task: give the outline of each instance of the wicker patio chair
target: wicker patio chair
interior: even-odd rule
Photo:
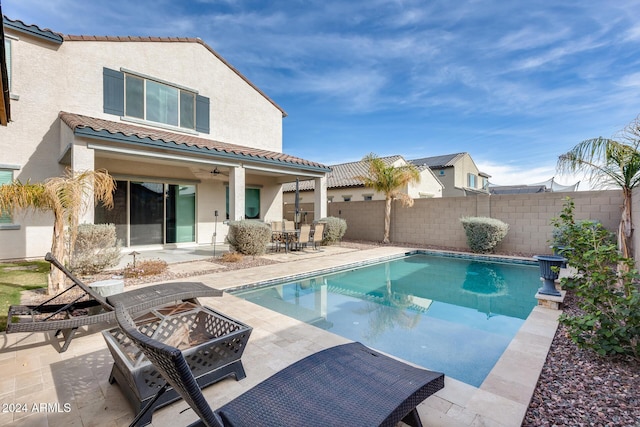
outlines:
[[[55,331],[55,336],[63,335],[64,341],[59,352],[65,352],[79,327],[115,321],[114,303],[122,302],[131,313],[137,313],[174,302],[187,301],[197,302],[197,298],[222,296],[222,291],[210,287],[200,282],[173,282],[143,287],[106,297],[101,296],[65,268],[50,252],[44,258],[59,269],[72,281],[73,285],[38,305],[11,305],[8,311],[6,333]],[[73,289],[76,293],[70,298]]]
[[[192,425],[217,426],[308,426],[394,426],[401,420],[412,426],[422,426],[416,407],[428,397],[444,387],[444,374],[412,366],[374,351],[357,342],[337,346],[318,352],[299,361],[280,371],[220,408],[213,410],[205,399],[180,350],[151,338],[139,331],[124,306],[117,304],[116,309],[116,318],[123,332],[147,357],[167,382],[166,387],[172,386],[197,414],[200,420]]]

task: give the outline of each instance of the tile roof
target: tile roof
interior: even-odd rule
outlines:
[[[421,166],[425,165],[431,168],[439,168],[453,166],[457,160],[467,154],[466,152],[456,153],[444,155],[429,157],[422,158],[408,161],[417,166]]]
[[[295,157],[287,154],[216,141],[187,134],[183,134],[160,129],[151,128],[112,121],[61,111],[58,117],[76,133],[81,135],[103,139],[140,144],[144,146],[151,145],[160,148],[167,148],[201,154],[207,154],[240,160],[273,164],[290,167],[299,167],[327,172],[329,168],[322,164]]]
[[[367,164],[363,161],[352,162],[334,165],[329,166],[333,170],[327,174],[327,188],[339,188],[358,187],[363,186],[363,182],[355,177],[358,176],[366,176],[368,172]],[[314,180],[299,181],[299,191],[309,191],[314,189],[315,185]],[[380,157],[388,166],[404,157],[395,154],[394,156]],[[295,191],[295,183],[287,183],[283,185],[283,192],[291,192]]]
[[[11,29],[16,31],[43,39],[57,44],[61,44],[63,40],[62,34],[53,31],[49,29],[43,29],[36,25],[31,24],[27,24],[20,20],[13,20],[1,14],[3,18],[3,26],[6,26]]]

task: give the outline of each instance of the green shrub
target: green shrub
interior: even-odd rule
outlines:
[[[341,218],[335,217],[326,217],[317,221],[325,224],[324,235],[322,242],[323,245],[328,245],[339,242],[342,238],[346,232],[347,224],[345,220]]]
[[[70,269],[75,272],[85,275],[98,273],[110,267],[116,266],[121,258],[121,248],[116,236],[115,224],[80,224],[77,229],[77,236],[72,256],[70,262]]]
[[[578,301],[579,314],[562,313],[559,321],[566,326],[570,337],[579,347],[591,349],[601,356],[610,355],[624,355],[640,361],[640,296],[638,288],[639,273],[634,268],[633,259],[623,257],[615,244],[614,234],[607,230],[599,223],[591,221],[575,221],[573,216],[574,204],[571,199],[567,198],[562,214],[551,222],[556,226],[563,226],[567,228],[568,244],[572,250],[562,254],[568,258],[569,264],[578,271],[573,277],[560,279],[563,287],[574,291]]]
[[[509,225],[497,219],[486,217],[464,217],[460,219],[464,228],[467,238],[467,243],[472,251],[478,253],[487,253],[492,252],[495,247],[508,233]]]
[[[229,231],[226,240],[232,249],[237,252],[246,255],[260,255],[264,254],[271,240],[271,229],[269,225],[260,221],[250,220],[243,220],[241,221],[233,221],[229,222]]]

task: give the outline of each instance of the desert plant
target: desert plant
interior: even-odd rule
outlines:
[[[478,253],[489,253],[493,251],[495,247],[507,234],[509,228],[508,224],[494,218],[484,217],[464,217],[460,219],[467,237],[467,243],[472,251]]]
[[[67,264],[68,258],[65,248],[73,248],[76,237],[75,233],[81,214],[94,203],[101,202],[107,208],[113,208],[113,194],[116,183],[106,170],[102,170],[74,172],[68,169],[64,176],[49,178],[42,183],[28,183],[24,184],[19,181],[14,181],[8,184],[0,185],[0,212],[12,212],[18,209],[34,209],[38,211],[52,211],[54,218],[51,252],[56,259],[63,263]],[[52,265],[49,277],[48,293],[53,295],[65,287],[65,274]],[[69,227],[69,245],[65,241],[65,226]]]
[[[116,236],[115,224],[82,224],[77,227],[75,247],[70,262],[70,267],[72,271],[82,274],[93,274],[98,273],[109,267],[116,266],[121,258],[121,248]]]
[[[617,136],[617,140],[600,137],[583,141],[566,153],[559,156],[557,168],[560,172],[590,172],[590,181],[593,186],[602,188],[615,187],[620,188],[623,193],[623,203],[620,223],[618,229],[618,246],[624,257],[629,258],[633,257],[633,236],[632,199],[633,189],[640,187],[640,115],[635,120],[628,124]]]
[[[231,263],[236,262],[241,262],[243,259],[243,255],[237,252],[227,252],[222,255],[221,258],[222,261]]]
[[[336,217],[326,217],[317,221],[325,224],[324,235],[322,242],[323,245],[328,245],[339,242],[342,238],[346,232],[347,226],[346,220]]]
[[[164,273],[167,269],[168,265],[166,261],[157,259],[155,260],[143,260],[136,262],[135,267],[133,264],[129,264],[125,267],[124,272],[124,278],[137,278],[145,276],[156,275]]]
[[[232,250],[245,255],[261,255],[265,253],[268,245],[271,240],[271,229],[269,225],[260,221],[250,220],[242,220],[240,221],[233,221],[229,222],[229,231],[226,240]]]
[[[398,166],[390,165],[373,153],[371,153],[363,158],[369,173],[365,176],[356,176],[355,178],[361,180],[366,187],[372,188],[377,192],[382,192],[385,196],[385,209],[383,243],[390,243],[390,236],[391,204],[392,200],[399,199],[403,206],[409,207],[413,206],[414,202],[410,195],[402,192],[408,184],[420,182],[420,172],[413,164],[407,164],[403,166]]]
[[[574,291],[581,311],[579,314],[562,314],[559,321],[567,327],[569,336],[579,347],[593,349],[598,355],[624,355],[640,360],[640,296],[637,284],[640,276],[635,268],[633,259],[624,257],[617,247],[614,234],[603,227],[600,223],[589,221],[575,222],[573,215],[574,205],[570,198],[565,204],[562,214],[552,222],[564,226],[568,229],[568,243],[574,249],[565,255],[577,273],[571,277],[561,279],[562,286]]]

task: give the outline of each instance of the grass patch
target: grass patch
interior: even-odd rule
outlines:
[[[47,286],[47,275],[50,270],[50,264],[45,261],[24,261],[16,262],[0,263],[0,332],[6,329],[8,306],[20,303],[20,296],[22,291],[40,288]]]

